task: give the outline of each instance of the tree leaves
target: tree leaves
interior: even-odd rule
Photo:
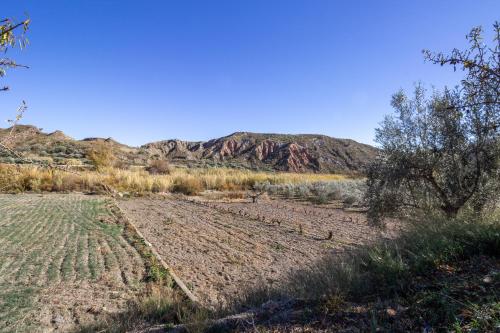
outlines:
[[[430,98],[425,98],[426,92],[421,83],[416,86],[413,98],[409,98],[403,91],[397,92],[391,99],[395,114],[387,117],[376,132],[376,140],[382,147],[384,156],[373,164],[368,175],[368,183],[369,187],[367,197],[370,207],[369,215],[376,223],[385,215],[396,213],[404,213],[408,208],[427,209],[437,208],[449,216],[454,216],[463,207],[470,202],[474,210],[481,211],[489,200],[498,200],[500,188],[500,23],[494,22],[495,37],[490,47],[483,42],[481,27],[473,28],[467,36],[469,43],[469,49],[463,50],[454,49],[450,55],[423,50],[425,59],[441,66],[451,65],[455,71],[460,65],[465,73],[465,77],[455,89],[446,88],[441,92],[434,92]]]

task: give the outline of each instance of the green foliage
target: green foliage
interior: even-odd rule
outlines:
[[[427,53],[427,58],[435,63],[456,65],[462,62],[466,75],[459,86],[451,90],[446,88],[443,92],[434,92],[430,98],[426,97],[425,90],[421,84],[416,86],[413,98],[409,98],[404,92],[400,91],[393,96],[392,103],[395,113],[385,118],[376,134],[376,139],[384,153],[369,169],[367,198],[370,208],[369,215],[373,222],[380,222],[384,216],[396,213],[404,214],[413,209],[440,209],[447,217],[454,217],[465,205],[471,205],[477,212],[481,212],[492,200],[497,200],[500,189],[500,93],[499,87],[500,81],[500,26],[495,23],[496,38],[490,47],[481,42],[481,30],[476,28],[469,34],[470,48],[464,52],[456,50],[449,57]]]
[[[146,296],[134,301],[129,302],[126,311],[110,314],[104,320],[87,324],[73,331],[80,333],[103,332],[116,333],[129,332],[134,330],[146,323],[150,324],[157,323],[162,325],[167,329],[176,324],[185,323],[190,323],[186,332],[203,332],[206,324],[205,323],[212,315],[209,311],[201,308],[192,303],[188,302],[170,289],[160,288],[155,288]]]
[[[301,183],[273,184],[266,182],[258,182],[253,185],[254,190],[268,193],[272,195],[278,195],[292,199],[307,200],[317,204],[325,204],[334,200],[342,201],[347,206],[351,206],[356,205],[360,206],[364,204],[363,202],[366,190],[366,181],[363,179],[343,179],[338,180],[315,182],[305,181]]]
[[[0,332],[10,332],[14,330],[12,323],[18,322],[21,324],[16,327],[17,330],[34,331],[37,329],[36,325],[23,320],[23,318],[27,316],[32,308],[37,295],[38,290],[33,287],[20,285],[18,286],[13,286],[9,284],[2,283],[0,286]],[[3,319],[8,317],[8,320]]]
[[[398,239],[394,241],[386,241],[355,251],[352,255],[342,259],[342,264],[339,264],[338,259],[332,258],[327,259],[321,266],[327,269],[333,269],[335,273],[325,273],[325,282],[321,283],[327,290],[340,290],[344,293],[358,299],[368,294],[376,294],[380,296],[388,296],[405,291],[405,289],[415,276],[428,273],[441,264],[448,263],[478,255],[487,255],[500,257],[500,222],[453,221],[449,222],[432,220],[414,225]],[[334,279],[328,279],[333,276],[340,281],[344,281],[347,285],[338,285]],[[311,293],[315,296],[318,291]],[[339,275],[344,277],[338,279]]]
[[[28,19],[18,23],[15,22],[10,19],[0,19],[0,52],[5,53],[9,47],[10,48],[14,47],[17,45],[22,48],[23,48],[27,45],[28,41],[25,35],[28,29],[31,20]],[[0,77],[5,76],[7,68],[26,67],[18,64],[14,60],[6,58],[2,58],[0,61]],[[20,35],[15,33],[20,29],[22,29],[22,33]],[[8,90],[8,87],[5,87],[1,90]]]

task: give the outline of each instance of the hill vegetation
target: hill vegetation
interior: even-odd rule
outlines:
[[[141,147],[156,157],[176,161],[196,161],[208,163],[215,162],[238,165],[254,169],[263,169],[296,172],[331,172],[344,173],[348,172],[361,173],[377,155],[378,150],[371,146],[347,139],[337,139],[322,135],[299,135],[263,134],[244,132],[238,132],[228,136],[204,142],[190,142],[175,140],[161,141],[148,144]]]
[[[77,165],[89,167],[102,162],[107,166],[114,165],[121,168],[127,168],[131,166],[147,166],[154,160],[166,160],[172,164],[190,167],[221,167],[247,169],[262,171],[310,172],[329,173],[362,173],[370,162],[376,157],[378,151],[376,148],[347,139],[337,139],[320,135],[293,135],[238,133],[205,142],[191,142],[176,140],[169,140],[146,144],[140,147],[131,147],[120,143],[110,138],[89,138],[81,140],[75,140],[60,131],[45,133],[33,126],[19,124],[15,129],[16,140],[13,144],[17,151],[35,161],[46,163]],[[4,151],[0,157],[0,161],[6,163],[19,163],[23,162]],[[0,140],[10,133],[10,129],[0,129]],[[109,160],[112,154],[114,161]],[[102,155],[105,150],[107,156]]]

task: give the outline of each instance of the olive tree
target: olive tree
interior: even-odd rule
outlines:
[[[499,187],[500,135],[500,25],[494,23],[495,36],[491,45],[483,44],[481,28],[475,28],[466,36],[470,44],[466,51],[454,50],[448,55],[424,51],[425,58],[432,63],[451,66],[464,72],[464,79],[454,88],[435,91],[428,97],[422,84],[417,85],[411,98],[401,90],[391,98],[394,114],[387,116],[376,131],[376,141],[382,149],[382,155],[369,167],[367,198],[370,218],[375,222],[380,222],[385,216],[396,213],[404,214],[416,209],[437,209],[448,217],[454,217],[466,205],[480,212],[491,199],[498,199]]]
[[[26,46],[28,41],[25,36],[25,34],[28,29],[30,21],[29,19],[23,21],[19,23],[15,23],[10,19],[0,19],[0,52],[5,54],[8,49],[18,46],[22,48]],[[11,58],[2,57],[0,60],[0,77],[5,76],[7,68],[24,67],[28,67],[17,63]],[[3,86],[0,90],[4,91],[9,90],[9,86]],[[19,34],[15,33],[20,29],[23,31]]]

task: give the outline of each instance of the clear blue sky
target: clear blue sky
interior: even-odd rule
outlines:
[[[63,1],[17,0],[2,3],[2,15],[22,19],[25,11],[33,21],[29,35],[31,44],[25,51],[8,53],[32,69],[11,71],[0,83],[11,85],[11,92],[0,94],[1,117],[8,118],[22,99],[27,101],[29,109],[24,122],[34,124],[48,131],[59,129],[76,138],[95,136],[110,137],[132,145],[168,138],[203,140],[240,131],[287,133],[318,133],[372,143],[375,128],[385,114],[390,112],[390,95],[400,88],[409,89],[419,80],[439,87],[452,84],[460,77],[449,70],[424,63],[421,53],[422,48],[447,51],[465,45],[464,36],[472,26],[483,25],[491,32],[491,24],[500,18],[500,0],[463,1],[459,0],[380,1],[288,0],[216,0],[138,1],[112,0]]]

